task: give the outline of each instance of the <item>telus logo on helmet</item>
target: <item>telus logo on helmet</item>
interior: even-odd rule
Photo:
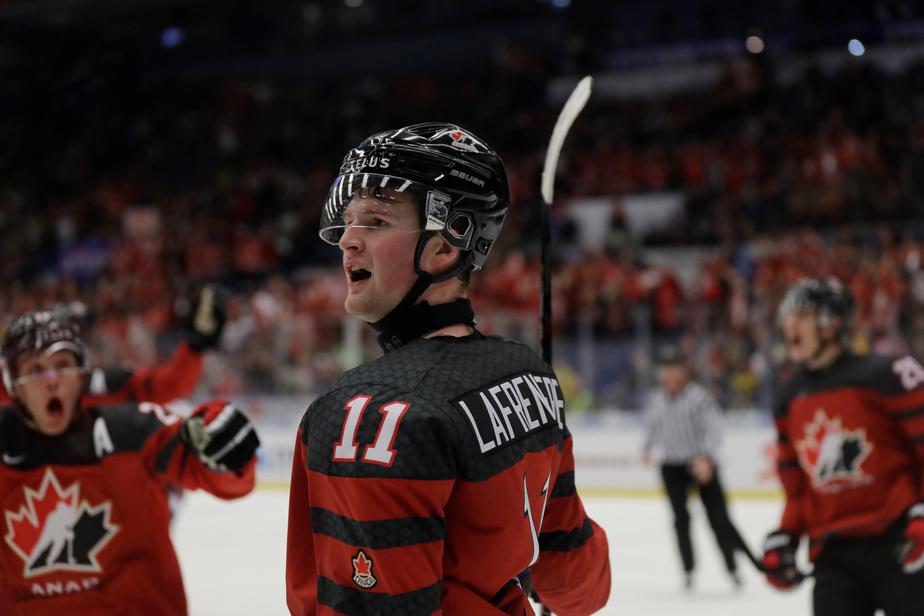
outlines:
[[[353,173],[363,169],[387,169],[390,167],[391,159],[383,156],[370,155],[372,156],[362,156],[354,160],[350,161],[341,169],[341,173]]]

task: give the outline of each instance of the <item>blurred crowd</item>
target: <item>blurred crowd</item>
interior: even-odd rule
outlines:
[[[210,355],[203,388],[218,396],[263,392],[311,395],[362,354],[376,353],[369,331],[345,327],[339,254],[316,237],[320,206],[345,149],[375,130],[430,119],[458,121],[494,144],[508,164],[513,204],[504,233],[483,275],[475,276],[471,292],[485,330],[535,340],[539,298],[538,221],[540,166],[558,104],[542,98],[542,63],[523,50],[510,49],[489,79],[463,73],[443,78],[405,78],[305,84],[270,80],[176,80],[142,77],[137,67],[104,57],[95,62],[112,70],[49,76],[61,64],[47,58],[11,78],[2,99],[14,111],[0,119],[4,150],[0,155],[0,314],[9,315],[63,301],[82,300],[92,309],[94,357],[98,363],[150,363],[165,355],[178,338],[178,307],[206,282],[219,282],[231,292],[230,318],[221,353]],[[924,205],[924,64],[893,74],[859,62],[830,73],[810,68],[785,80],[767,60],[729,63],[721,79],[705,88],[663,97],[595,101],[575,128],[560,168],[553,219],[556,242],[554,295],[556,335],[574,396],[593,408],[638,408],[646,385],[652,347],[669,338],[687,347],[708,386],[730,407],[767,406],[772,388],[771,368],[780,361],[773,309],[785,286],[801,276],[837,275],[847,282],[858,299],[856,347],[924,353]],[[644,235],[627,225],[622,196],[667,191],[682,195],[685,214]],[[578,238],[571,199],[602,196],[612,202],[604,244],[584,247]],[[696,261],[670,256],[674,248],[699,246]]]

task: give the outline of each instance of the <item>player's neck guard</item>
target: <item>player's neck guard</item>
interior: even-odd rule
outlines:
[[[388,314],[380,320],[371,324],[379,332],[378,343],[386,353],[394,350],[413,340],[433,331],[452,325],[463,324],[474,327],[475,323],[474,313],[469,299],[460,298],[448,303],[431,305],[427,302],[415,303],[433,280],[429,275],[423,274],[399,304]]]
[[[429,302],[422,302],[404,310],[394,310],[381,320],[371,325],[380,332],[377,341],[386,353],[394,350],[413,340],[433,331],[452,325],[463,324],[475,327],[474,314],[470,300],[461,297],[452,302],[430,306]]]

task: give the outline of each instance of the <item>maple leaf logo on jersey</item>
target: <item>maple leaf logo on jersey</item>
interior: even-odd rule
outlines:
[[[866,437],[865,429],[848,430],[844,427],[840,418],[829,418],[822,409],[818,409],[811,423],[806,426],[804,438],[796,443],[796,449],[802,466],[811,477],[814,485],[819,488],[836,489],[843,489],[867,483],[871,480],[860,467],[873,448]]]
[[[354,569],[353,580],[357,585],[364,589],[369,589],[375,586],[377,582],[376,578],[372,574],[372,569],[373,563],[372,559],[368,558],[362,550],[359,550],[356,556],[352,558],[353,568]]]
[[[110,522],[111,502],[107,501],[96,505],[91,505],[79,497],[79,481],[63,488],[51,469],[47,469],[37,492],[26,485],[23,489],[25,504],[16,512],[4,511],[7,530],[4,540],[24,562],[23,577],[31,577],[56,571],[101,572],[101,567],[95,558],[98,553],[118,531],[119,527]]]

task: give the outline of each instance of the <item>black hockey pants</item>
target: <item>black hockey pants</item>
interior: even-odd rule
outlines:
[[[878,536],[859,538],[830,540],[824,546],[815,564],[813,600],[814,616],[873,616],[877,608],[884,610],[886,616],[921,616],[924,612],[924,570],[911,575],[905,574],[897,559],[896,552],[901,541],[903,532],[901,524],[896,524]]]

